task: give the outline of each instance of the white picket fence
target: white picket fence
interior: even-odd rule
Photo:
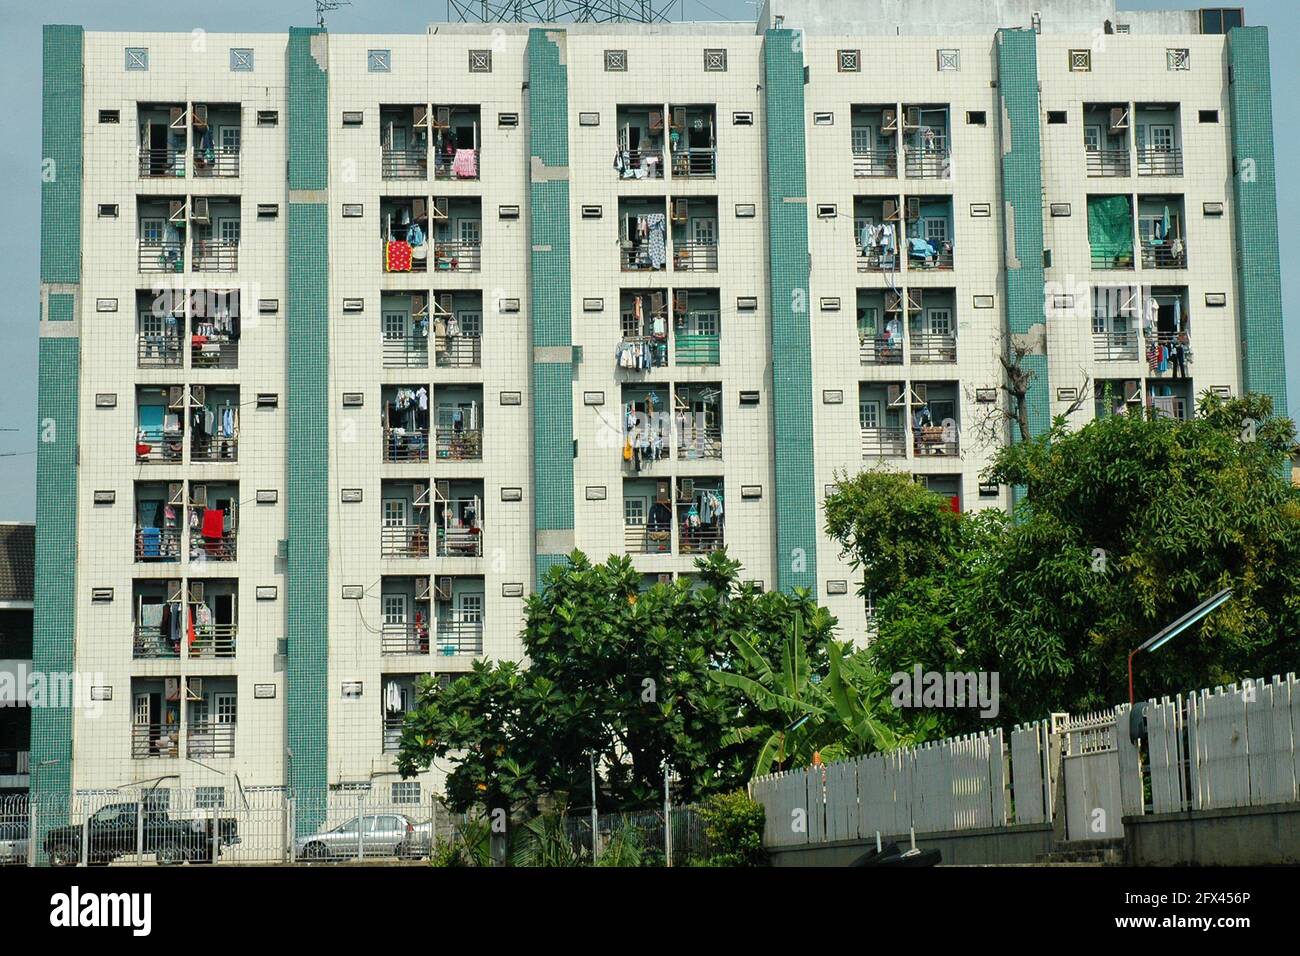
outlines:
[[[1060,714],[1012,729],[1006,740],[1001,729],[928,743],[918,747],[762,776],[751,781],[750,794],[766,808],[765,845],[775,847],[869,839],[875,836],[986,829],[1022,824],[1047,824],[1064,812],[1068,840],[1111,839],[1122,836],[1122,816],[1296,802],[1300,797],[1300,685],[1293,674],[1147,703],[1147,740],[1135,744],[1129,736],[1130,709],[1127,704],[1083,715]],[[1063,775],[1064,806],[1055,806],[1057,776]],[[1150,801],[1144,797],[1144,782],[1150,782]]]

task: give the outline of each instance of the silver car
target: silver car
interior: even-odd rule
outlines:
[[[420,846],[424,842],[417,833],[415,822],[404,815],[392,813],[375,813],[352,818],[330,830],[298,838],[295,842],[295,860],[322,861],[364,858],[409,858],[427,853],[427,848]]]
[[[25,865],[27,861],[29,844],[28,835],[28,823],[24,821],[0,822],[0,866],[11,865]]]

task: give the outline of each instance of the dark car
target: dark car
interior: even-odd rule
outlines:
[[[85,825],[76,824],[55,828],[46,835],[44,847],[52,866],[74,866],[81,862],[83,835],[89,838],[86,862],[92,865],[106,865],[119,857],[138,854],[153,854],[159,864],[178,864],[184,862],[213,862],[214,855],[212,821],[208,819],[181,820],[170,817],[165,811],[144,807],[142,820],[137,803],[119,803],[105,806],[88,819]],[[226,817],[217,819],[217,855],[224,848],[239,842],[236,819]]]

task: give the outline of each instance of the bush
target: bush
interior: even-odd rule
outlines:
[[[766,812],[761,804],[753,800],[744,791],[738,790],[733,792],[715,795],[707,799],[699,808],[699,813],[705,824],[705,834],[709,849],[706,865],[730,867],[750,867],[767,865],[767,856],[762,844]]]

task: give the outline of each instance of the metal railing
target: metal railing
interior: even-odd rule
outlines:
[[[673,169],[673,177],[698,178],[713,178],[716,174],[716,150],[712,147],[680,149],[672,153]]]
[[[638,245],[620,248],[620,267],[622,271],[658,271],[666,268],[666,260],[657,265],[651,263],[649,242],[643,242]]]
[[[1093,351],[1094,359],[1099,362],[1136,361],[1139,357],[1139,347],[1138,334],[1135,330],[1134,331],[1108,332],[1093,333]]]
[[[901,337],[895,340],[880,335],[874,336],[866,336],[860,335],[860,365],[903,365],[903,349]]]
[[[481,350],[482,340],[480,336],[457,335],[437,335],[435,339],[435,365],[441,368],[476,368],[481,366]]]
[[[960,447],[959,432],[954,428],[949,428],[942,425],[913,427],[913,454],[918,457],[929,456],[960,456]]]
[[[897,150],[892,149],[853,149],[853,174],[855,178],[889,178],[897,176],[898,168]]]
[[[204,150],[195,149],[193,160],[195,177],[229,178],[238,177],[240,173],[240,147],[221,147],[212,149],[212,156],[210,162]]]
[[[395,368],[424,368],[428,366],[429,341],[427,335],[411,334],[385,334],[382,339],[382,363],[384,367]]]
[[[382,753],[397,753],[400,749],[400,740],[406,715],[404,713],[391,716],[386,715],[382,720]]]
[[[427,461],[429,457],[429,429],[398,429],[384,428],[383,433],[383,462],[410,462]]]
[[[668,355],[665,341],[651,336],[624,336],[620,341],[622,346],[649,348],[650,368],[666,367],[668,363]],[[631,370],[644,371],[644,367],[639,363],[632,367],[627,367]],[[620,354],[615,355],[616,367],[624,367],[619,364]]]
[[[861,247],[855,243],[857,271],[862,272],[895,272],[900,268],[897,251],[892,249],[886,251],[878,248],[869,249],[864,253]]]
[[[158,562],[171,563],[180,561],[180,528],[147,528],[137,527],[135,531],[135,561],[140,562]]]
[[[384,180],[405,179],[427,179],[428,153],[425,148],[415,148],[397,149],[381,147],[381,175]]]
[[[932,333],[912,333],[909,342],[909,353],[911,361],[922,364],[952,363],[957,361],[957,338],[955,334]]]
[[[1186,268],[1187,264],[1186,245],[1180,240],[1145,241],[1141,248],[1141,261],[1143,269],[1163,269]]]
[[[1091,265],[1092,270],[1133,270],[1133,254],[1131,250],[1122,252],[1104,252],[1093,249],[1090,251]]]
[[[135,623],[133,634],[133,659],[177,659],[180,655],[179,645],[172,643],[170,637],[161,635],[161,625],[151,625],[145,626]]]
[[[1142,148],[1137,151],[1137,170],[1139,176],[1183,176],[1183,157],[1181,148]]]
[[[700,334],[678,333],[674,335],[674,362],[679,365],[720,365],[720,335],[712,334]]]
[[[218,272],[234,272],[238,270],[239,250],[239,242],[235,240],[213,239],[196,240],[194,244],[192,260],[192,271],[205,273]]]
[[[697,427],[688,415],[684,424],[679,422],[677,428],[677,458],[683,460],[710,459],[722,459],[722,441],[720,425]]]
[[[1086,167],[1087,175],[1091,177],[1126,177],[1130,175],[1130,153],[1127,147],[1123,149],[1096,149],[1086,150]]]
[[[231,369],[238,368],[239,356],[239,341],[211,341],[196,343],[191,338],[191,366],[197,369]]]
[[[457,431],[450,427],[438,427],[436,434],[436,454],[438,459],[447,460],[480,460],[482,456],[482,429],[464,429]]]
[[[155,368],[178,367],[183,366],[183,353],[181,347],[181,337],[179,333],[165,333],[143,332],[137,334],[137,367],[142,368]]]
[[[904,427],[861,428],[861,442],[863,459],[888,458],[900,458],[906,456],[906,436]]]
[[[140,429],[136,441],[136,463],[141,464],[179,464],[183,461],[184,435],[181,431],[169,433],[159,429]]]
[[[645,170],[645,176],[627,175],[621,177],[627,179],[645,178],[652,179],[662,179],[664,175],[663,150],[658,148],[619,151],[626,157],[627,164],[625,168],[630,171]]]
[[[422,526],[410,525],[408,526],[389,526],[381,527],[381,558],[427,558],[429,554],[429,528]]]
[[[687,242],[678,243],[674,242],[673,247],[674,269],[678,271],[718,271],[718,247],[715,243]]]
[[[179,724],[147,723],[133,723],[132,728],[132,759],[171,758],[179,757]]]
[[[138,243],[138,271],[145,272],[179,273],[184,271],[185,244],[183,240],[166,241],[162,240],[142,240]]]
[[[186,730],[186,754],[187,758],[208,757],[233,757],[235,753],[235,726],[234,722],[199,721],[188,723]]]
[[[461,241],[448,242],[436,241],[434,245],[434,261],[433,268],[439,271],[477,272],[481,270],[481,246],[479,242]]]
[[[195,640],[189,643],[186,656],[195,659],[217,659],[232,658],[236,656],[237,624],[203,624],[195,623]]]
[[[909,245],[907,260],[908,270],[952,270],[954,265],[954,250],[949,246],[934,247],[930,246],[935,250],[933,255],[925,254],[914,254]]]
[[[437,653],[443,656],[466,655],[481,655],[483,651],[483,625],[481,621],[452,620],[439,619],[437,623],[434,644]]]
[[[946,147],[939,147],[928,149],[920,149],[905,147],[905,173],[907,178],[934,179],[946,179],[950,177],[951,151]]]
[[[185,173],[184,150],[176,147],[166,147],[156,148],[140,147],[139,152],[139,176],[145,178],[156,178],[160,177],[183,178]]]
[[[413,654],[426,655],[430,653],[430,635],[428,627],[423,625],[418,626],[410,622],[392,623],[382,623],[380,638],[382,655],[409,655]]]
[[[721,548],[724,544],[723,526],[718,523],[690,527],[685,520],[687,509],[678,505],[678,546],[680,554],[702,554]]]
[[[407,272],[422,273],[427,272],[429,267],[428,263],[431,245],[427,239],[422,246],[413,248],[410,263],[410,268],[406,270],[401,269],[393,270],[388,270],[388,240],[381,240],[381,269],[387,273]],[[415,254],[415,248],[423,249],[425,253],[422,257],[417,258]]]
[[[198,560],[229,562],[237,559],[237,539],[233,533],[225,533],[221,538],[209,538],[196,531],[191,534],[190,543],[190,557],[191,561]]]
[[[434,158],[435,180],[456,180],[473,181],[481,178],[481,150],[473,148],[474,158],[474,175],[470,176],[457,175],[454,170],[455,154],[449,155],[435,151]]]
[[[234,462],[238,460],[238,437],[226,438],[196,434],[191,445],[190,456],[192,462]]]
[[[651,528],[646,525],[624,525],[624,545],[626,554],[666,554],[671,552],[672,536],[671,527],[667,526]]]
[[[437,531],[436,552],[438,557],[481,557],[483,553],[483,537],[481,528],[459,527],[439,527]]]

